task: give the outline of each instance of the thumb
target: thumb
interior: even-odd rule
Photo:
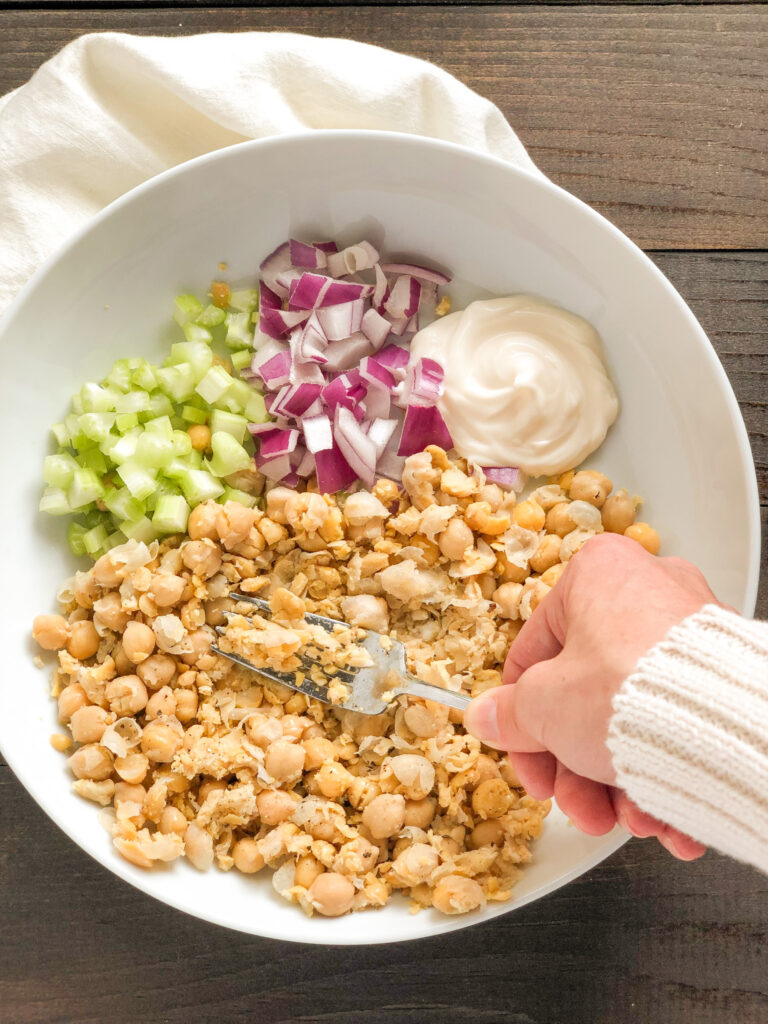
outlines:
[[[503,685],[487,691],[471,702],[464,715],[464,725],[469,732],[487,745],[498,749],[523,753],[534,753],[549,749],[544,741],[546,725],[553,712],[554,691],[546,678],[552,674],[552,660],[533,666],[523,673],[516,683]]]

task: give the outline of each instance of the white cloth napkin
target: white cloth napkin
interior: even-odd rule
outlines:
[[[533,171],[537,170],[499,109],[433,64],[358,42],[280,33],[209,34],[182,38],[140,37],[116,33],[88,34],[69,44],[37,71],[28,83],[0,99],[0,315],[43,259],[89,218],[126,191],[163,170],[204,153],[249,139],[326,128],[376,129],[418,134],[465,145]]]

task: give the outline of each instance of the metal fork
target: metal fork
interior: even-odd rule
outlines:
[[[345,701],[332,706],[369,715],[375,715],[386,711],[395,698],[402,695],[413,696],[438,702],[463,711],[471,703],[469,697],[416,679],[407,672],[403,643],[386,638],[387,650],[381,644],[382,635],[368,629],[360,643],[374,661],[372,666],[337,671],[332,678],[340,680],[350,688],[350,697]],[[244,658],[213,645],[212,650],[239,665],[251,670],[272,681],[280,683],[315,700],[330,704],[326,689],[306,676],[300,683],[294,674],[256,667]],[[330,633],[338,626],[350,628],[348,623],[307,612],[304,617],[308,623],[320,626]],[[267,615],[271,614],[270,604],[262,599],[234,592],[230,597],[234,600],[251,604]],[[393,674],[402,679],[402,685],[392,685]],[[315,664],[305,656],[301,659],[308,668]],[[217,625],[216,630],[221,636],[226,634],[226,628]],[[226,611],[227,615],[239,614]],[[388,699],[381,697],[385,692]]]

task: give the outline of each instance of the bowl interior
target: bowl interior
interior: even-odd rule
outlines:
[[[48,426],[64,415],[69,397],[85,379],[99,379],[120,356],[164,357],[173,295],[185,290],[204,292],[225,261],[229,280],[250,281],[264,255],[290,234],[350,242],[366,237],[389,255],[440,264],[456,276],[450,288],[454,309],[477,297],[532,291],[577,312],[598,327],[621,401],[621,413],[605,444],[589,461],[645,501],[643,516],[661,532],[665,551],[697,562],[721,599],[750,614],[756,594],[759,538],[756,485],[746,434],[731,389],[708,341],[682,300],[647,258],[601,217],[545,180],[447,144],[377,133],[331,132],[244,144],[200,159],[148,183],[117,202],[38,273],[3,320],[0,332],[5,364],[0,386],[2,421],[8,443],[3,454],[6,524],[2,542],[7,584],[0,593],[6,670],[0,683],[0,745],[11,767],[41,806],[83,848],[125,880],[179,909],[243,931],[297,941],[340,943],[384,942],[419,937],[473,924],[481,917],[446,918],[429,911],[412,918],[400,899],[382,911],[332,920],[308,919],[273,893],[268,879],[214,871],[201,875],[184,863],[148,874],[120,859],[98,821],[97,808],[72,795],[64,760],[47,742],[56,725],[54,703],[47,697],[47,674],[33,667],[29,634],[33,615],[53,608],[56,587],[74,568],[64,541],[65,523],[36,514],[42,457],[49,448]],[[575,831],[554,811],[512,903],[487,909],[484,919],[536,898],[596,864],[623,842],[623,833],[592,840]]]

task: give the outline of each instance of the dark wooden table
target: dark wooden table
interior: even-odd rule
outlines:
[[[536,904],[466,932],[414,944],[356,949],[322,949],[250,938],[190,919],[133,890],[86,857],[52,825],[0,760],[0,1022],[44,1022],[249,1022],[279,1024],[751,1024],[768,1023],[768,879],[746,867],[712,854],[691,866],[671,860],[656,844],[633,841],[588,875]],[[89,30],[116,30],[146,34],[285,29],[373,42],[435,61],[498,104],[546,174],[603,212],[646,249],[688,301],[715,345],[739,399],[753,445],[765,522],[768,494],[768,8],[764,4],[564,3],[422,4],[418,2],[263,6],[152,5],[130,0],[58,3],[0,0],[0,94],[22,83],[64,43]],[[768,566],[765,555],[759,614],[768,618]]]

